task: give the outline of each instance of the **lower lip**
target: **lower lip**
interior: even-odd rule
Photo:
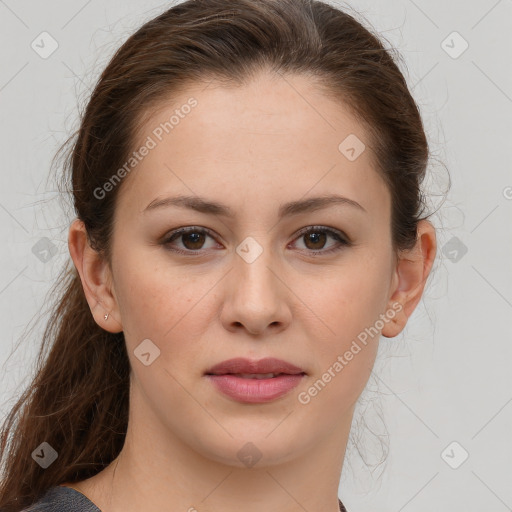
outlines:
[[[294,375],[284,374],[273,378],[261,379],[254,379],[244,378],[231,374],[223,375],[206,375],[216,387],[220,391],[227,396],[237,401],[247,403],[263,403],[272,401],[284,395],[297,386],[305,375],[301,374]]]

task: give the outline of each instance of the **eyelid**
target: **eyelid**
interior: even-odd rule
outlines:
[[[210,229],[198,226],[186,226],[174,229],[168,232],[162,237],[160,243],[165,246],[175,239],[177,239],[182,235],[190,233],[195,233],[197,232],[209,236],[215,240],[220,237]],[[194,251],[190,250],[186,252],[194,253]]]
[[[351,242],[350,238],[342,231],[336,228],[331,227],[326,225],[314,225],[310,226],[306,226],[297,232],[294,239],[306,233],[310,232],[314,232],[315,230],[335,234],[344,239],[347,244]]]
[[[332,247],[328,249],[321,249],[316,251],[312,250],[302,250],[308,256],[329,256],[354,245],[350,238],[342,231],[338,229],[323,225],[313,225],[311,226],[306,226],[297,232],[293,240],[294,241],[311,232],[311,233],[320,232],[325,233],[332,238],[336,240],[337,243]]]

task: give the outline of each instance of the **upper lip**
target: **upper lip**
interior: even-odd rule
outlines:
[[[224,374],[258,374],[275,373],[298,374],[305,373],[302,369],[286,361],[275,358],[266,358],[258,360],[252,360],[244,358],[233,358],[222,362],[211,367],[206,373],[219,375]]]

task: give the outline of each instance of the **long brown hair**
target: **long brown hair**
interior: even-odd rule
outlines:
[[[398,55],[351,15],[321,1],[309,0],[189,0],[174,6],[142,26],[119,48],[100,77],[80,118],[79,130],[68,139],[61,192],[72,194],[76,216],[84,222],[91,245],[110,263],[113,213],[122,183],[100,198],[93,191],[107,182],[126,161],[133,148],[142,118],[188,84],[215,79],[230,85],[244,85],[259,71],[266,69],[283,74],[293,73],[306,75],[326,93],[349,107],[368,132],[375,167],[388,185],[392,199],[392,226],[393,248],[397,251],[415,246],[418,220],[427,218],[421,185],[429,159],[429,148],[418,108],[397,63]],[[87,479],[104,469],[121,451],[127,429],[130,368],[123,333],[112,334],[97,326],[87,303],[76,268],[68,263],[50,294],[55,297],[40,349],[35,377],[7,416],[1,432],[0,445],[3,474],[0,489],[0,507],[7,512],[17,512],[37,500],[50,486]],[[58,453],[57,459],[45,470],[36,463],[31,454],[45,441]]]

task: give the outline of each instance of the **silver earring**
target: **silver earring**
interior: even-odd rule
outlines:
[[[104,316],[104,320],[107,320],[109,315],[107,312]]]

